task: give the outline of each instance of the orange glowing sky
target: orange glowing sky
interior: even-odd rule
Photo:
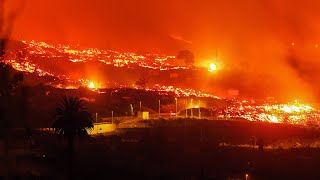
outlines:
[[[318,93],[318,85],[320,81],[318,75],[320,51],[316,47],[320,42],[320,26],[318,22],[320,15],[320,1],[316,0],[303,1],[299,0],[247,0],[243,1],[231,0],[192,0],[188,1],[182,0],[94,0],[90,1],[80,0],[15,0],[6,7],[14,12],[20,11],[15,20],[11,36],[18,39],[60,41],[74,42],[93,47],[109,48],[142,49],[160,48],[169,53],[173,54],[184,48],[194,51],[198,65],[199,64],[215,59],[217,48],[219,58],[214,63],[223,68],[239,69],[253,73],[266,73],[274,78],[276,84],[287,90],[293,89],[310,94]],[[291,46],[293,42],[295,46]]]
[[[214,48],[235,50],[244,48],[243,43],[245,46],[269,44],[269,38],[285,43],[290,43],[294,41],[312,41],[317,42],[318,38],[319,26],[317,20],[320,15],[320,3],[316,0],[301,1],[295,0],[248,0],[244,1],[226,0],[187,1],[183,0],[138,0],[134,1],[126,0],[95,0],[90,2],[83,0],[30,0],[26,1],[20,0],[13,0],[18,3],[24,2],[23,9],[15,22],[15,26],[12,36],[25,39],[74,41],[95,46],[108,47],[126,47],[130,48],[143,47],[163,47],[174,50],[185,47],[191,48],[198,52],[210,52]]]

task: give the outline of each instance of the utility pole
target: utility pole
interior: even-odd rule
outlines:
[[[175,98],[176,111],[175,115],[177,119],[177,98]]]
[[[96,123],[97,129],[97,133],[98,135],[98,131],[99,127],[98,129],[98,123],[97,125],[98,121],[98,113],[97,112],[95,113],[96,119]]]
[[[131,117],[133,116],[133,107],[131,103],[130,105]]]
[[[114,121],[114,115],[112,110],[111,114],[112,116],[112,125]]]
[[[185,113],[186,119],[188,117],[187,112],[188,114],[187,109],[187,100],[185,100]]]
[[[200,99],[199,102],[199,113],[198,111],[199,115],[199,119],[201,119],[201,111],[200,107],[201,109],[200,103]]]
[[[159,117],[160,119],[161,107],[160,100],[158,100],[159,106]]]
[[[139,102],[140,108],[140,113],[142,109],[142,106],[141,101]]]
[[[193,99],[191,99],[191,119],[193,116]]]

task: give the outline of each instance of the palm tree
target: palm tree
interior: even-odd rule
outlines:
[[[84,101],[77,98],[72,97],[68,98],[69,97],[64,96],[62,101],[56,109],[54,116],[54,124],[53,122],[52,127],[55,133],[59,137],[67,140],[68,144],[68,153],[70,162],[69,171],[70,179],[72,179],[72,166],[74,147],[74,141],[76,136],[82,138],[88,135],[87,130],[93,129],[93,121],[92,114],[88,112],[84,106]]]

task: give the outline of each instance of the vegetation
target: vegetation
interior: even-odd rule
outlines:
[[[6,44],[6,40],[4,39],[0,39],[0,130],[2,134],[1,135],[3,138],[4,142],[5,156],[4,160],[6,165],[5,172],[7,178],[11,177],[10,176],[10,162],[11,160],[8,155],[9,152],[10,136],[12,125],[13,120],[9,118],[9,114],[13,114],[12,113],[11,111],[15,110],[12,102],[12,97],[11,97],[15,91],[15,89],[21,84],[19,83],[23,81],[23,74],[21,73],[17,73],[10,67],[2,62],[1,61],[5,54],[4,53],[5,48]],[[2,26],[2,24],[1,23],[0,26],[0,30]],[[0,33],[2,33],[1,30]],[[2,5],[1,3],[0,6]]]
[[[184,59],[186,66],[191,67],[194,65],[195,59],[195,58],[192,52],[188,50],[182,50],[178,53],[177,58],[178,59]]]
[[[59,136],[57,137],[62,137],[68,141],[68,143],[70,150],[73,150],[73,145],[75,137],[78,136],[82,138],[88,135],[87,130],[92,129],[93,127],[93,119],[91,113],[88,112],[84,106],[84,101],[83,101],[78,98],[68,97],[64,96],[62,101],[60,105],[56,109],[56,111],[54,115],[55,120],[52,126],[53,129],[54,127],[54,132]]]
[[[146,88],[146,87],[148,83],[148,79],[144,76],[140,77],[138,81],[136,81],[135,85],[136,83],[136,85],[139,89],[143,89]]]
[[[54,123],[51,125],[54,130],[55,134],[57,134],[59,138],[62,138],[68,141],[68,152],[70,169],[69,170],[70,175],[70,179],[72,179],[72,167],[74,148],[74,141],[77,136],[83,138],[88,135],[87,130],[93,129],[93,119],[91,113],[88,112],[84,106],[84,102],[78,98],[68,97],[64,96],[62,101],[56,109],[54,116]]]

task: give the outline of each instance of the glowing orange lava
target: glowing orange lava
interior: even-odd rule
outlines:
[[[122,67],[133,68],[138,66],[145,68],[161,70],[184,69],[188,69],[187,67],[173,66],[169,63],[168,59],[175,59],[175,57],[158,54],[146,54],[142,55],[128,52],[119,52],[111,50],[103,50],[91,48],[89,49],[83,49],[77,46],[58,44],[49,44],[44,42],[28,41],[22,41],[23,46],[18,49],[7,50],[3,62],[10,65],[16,70],[41,76],[49,77],[55,80],[56,84],[48,84],[58,88],[71,89],[75,89],[80,86],[87,87],[99,93],[104,93],[102,87],[106,87],[100,82],[93,82],[87,79],[81,77],[77,79],[55,72],[50,71],[40,66],[34,59],[46,60],[53,59],[57,61],[63,59],[71,63],[94,62],[98,62],[117,67]],[[296,102],[284,104],[264,105],[259,105],[245,101],[239,101],[235,100],[234,104],[225,108],[220,116],[224,117],[239,118],[251,121],[259,121],[277,123],[286,123],[304,125],[312,124],[313,125],[320,125],[320,112],[308,105]],[[157,86],[146,90],[161,94],[170,94],[176,97],[202,97],[222,99],[209,93],[192,89],[169,86]],[[209,65],[209,71],[213,71],[217,70],[217,66],[213,63]],[[118,84],[119,88],[128,86]],[[296,44],[292,43],[293,47]]]
[[[241,118],[246,119],[252,121],[258,121],[276,123],[284,123],[304,125],[319,125],[320,116],[320,112],[316,109],[308,105],[296,102],[292,103],[283,104],[265,105],[257,105],[253,103],[248,103],[248,101],[238,101],[232,107],[227,107],[226,112],[228,114],[233,118]]]
[[[150,53],[142,55],[140,54],[129,52],[120,52],[112,50],[104,50],[93,48],[86,49],[82,48],[78,45],[52,44],[31,40],[33,41],[22,41],[18,49],[7,49],[3,62],[10,65],[16,70],[35,74],[39,76],[52,76],[58,82],[64,82],[61,84],[50,85],[61,88],[76,88],[80,86],[86,87],[90,84],[89,80],[79,77],[82,79],[77,79],[49,70],[38,64],[36,60],[45,60],[52,59],[57,61],[57,62],[62,60],[74,63],[96,62],[103,63],[107,65],[112,65],[116,67],[121,67],[134,68],[138,66],[144,68],[160,70],[183,69],[188,69],[187,67],[181,66],[174,66],[170,64],[168,60],[175,59],[175,56],[171,56],[154,53]],[[99,83],[99,87],[95,83],[95,88],[101,88],[102,87]]]

